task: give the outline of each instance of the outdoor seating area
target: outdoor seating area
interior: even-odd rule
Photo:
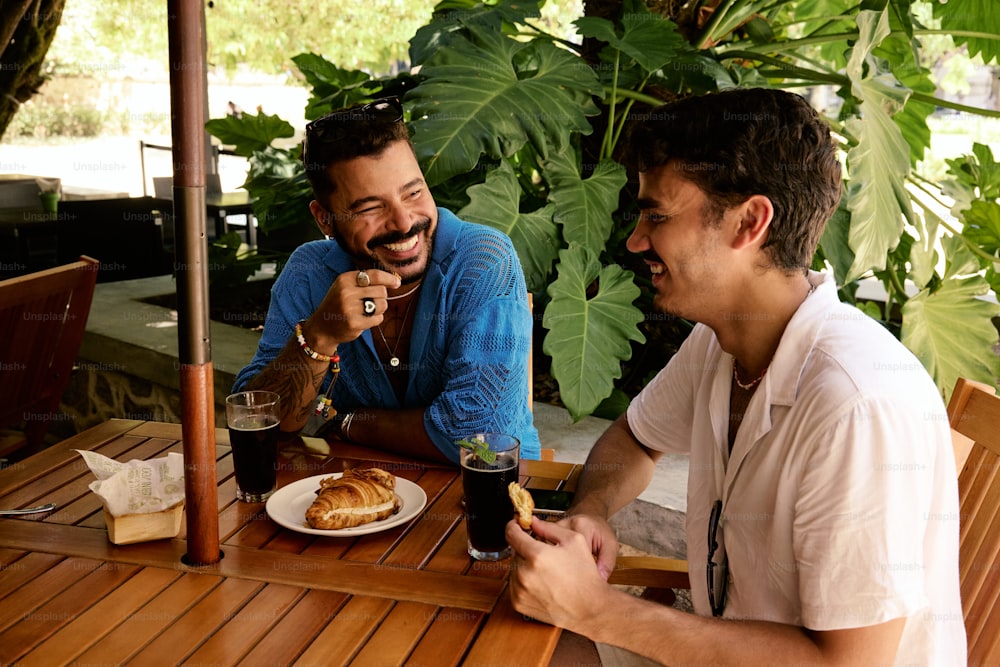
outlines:
[[[0,174],[0,278],[8,278],[67,264],[83,254],[99,259],[101,266],[99,282],[108,282],[171,274],[174,266],[176,236],[174,211],[170,184],[154,193],[131,197],[128,193],[76,187],[59,179],[22,174]],[[206,193],[206,238],[213,240],[235,229],[251,249],[257,246],[256,224],[251,201],[247,191],[225,192],[216,190]],[[44,210],[38,183],[47,183],[58,195],[54,210]]]

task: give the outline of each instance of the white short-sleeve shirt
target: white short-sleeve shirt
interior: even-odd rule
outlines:
[[[817,287],[790,320],[767,372],[751,400],[730,455],[728,451],[728,417],[733,357],[722,350],[711,330],[699,324],[670,362],[630,405],[627,415],[631,430],[645,446],[659,451],[690,454],[686,526],[693,601],[696,613],[710,615],[705,570],[709,516],[714,501],[724,502],[719,539],[727,555],[730,575],[725,617],[773,621],[819,630],[862,627],[905,616],[907,620],[896,661],[900,665],[965,665],[966,646],[958,580],[958,515],[957,480],[947,418],[940,394],[918,360],[877,322],[838,300],[833,278],[812,272],[809,279]]]

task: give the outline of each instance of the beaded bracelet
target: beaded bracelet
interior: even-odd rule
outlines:
[[[328,420],[337,414],[336,410],[332,408],[332,396],[334,388],[339,378],[340,368],[340,358],[339,354],[335,354],[330,360],[330,370],[333,375],[327,390],[323,396],[320,396],[315,409],[315,414],[322,416],[323,420]]]
[[[295,332],[297,340],[301,348],[306,355],[315,360],[325,362],[332,362],[337,355],[336,352],[332,355],[328,355],[320,353],[311,348],[306,341],[303,333],[302,324],[305,320],[300,320],[295,327]]]

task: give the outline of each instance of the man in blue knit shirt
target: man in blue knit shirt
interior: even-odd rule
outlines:
[[[315,195],[309,208],[326,239],[303,244],[291,256],[275,284],[262,338],[252,362],[238,374],[233,390],[266,389],[282,395],[282,432],[298,432],[311,420],[328,418],[336,435],[347,440],[421,458],[458,461],[457,439],[484,432],[504,432],[520,438],[522,458],[538,458],[539,444],[529,406],[527,373],[532,323],[522,269],[509,238],[492,228],[463,221],[447,210],[436,206],[413,152],[399,101],[389,98],[332,113],[307,125],[302,158]]]

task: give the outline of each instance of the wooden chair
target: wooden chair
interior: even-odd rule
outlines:
[[[1000,664],[1000,609],[997,604],[1000,597],[1000,498],[1000,400],[994,387],[960,378],[949,402],[948,412],[959,470],[960,532],[960,587],[968,644],[969,665]]]
[[[23,434],[15,434],[0,449],[0,457],[27,446],[31,451],[40,448],[53,414],[56,413],[83,337],[94,292],[98,269],[98,261],[82,255],[79,261],[66,265],[0,281],[0,385],[4,399],[0,404],[0,429],[24,423]]]

